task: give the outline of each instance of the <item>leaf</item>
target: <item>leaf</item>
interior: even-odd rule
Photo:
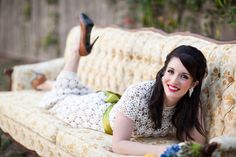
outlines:
[[[236,7],[232,7],[230,10],[230,11],[232,14],[236,14]]]
[[[202,148],[202,145],[201,145],[197,143],[192,143],[191,147],[192,151],[193,157],[197,157],[200,156],[200,152]]]
[[[221,7],[223,7],[224,6],[222,1],[220,0],[216,0],[217,5]]]
[[[7,139],[2,139],[1,144],[1,145],[0,149],[3,150],[7,149],[7,147],[13,142],[11,140]]]

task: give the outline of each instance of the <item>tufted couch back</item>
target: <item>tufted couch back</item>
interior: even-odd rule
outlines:
[[[148,29],[129,31],[113,27],[109,27],[105,28],[93,28],[91,41],[100,36],[91,53],[88,57],[82,57],[80,65],[78,69],[78,74],[83,82],[95,90],[110,90],[121,93],[130,85],[145,80],[154,79],[157,71],[163,66],[166,56],[171,50],[180,45],[191,45],[201,50],[207,59],[208,63],[208,75],[204,82],[202,91],[202,102],[206,108],[206,126],[209,138],[222,135],[229,135],[236,136],[236,81],[236,41],[226,43],[214,41],[209,39],[188,33],[182,33],[168,34],[152,29]],[[65,53],[65,60],[68,57],[74,44],[78,41],[80,31],[79,27],[75,27],[71,31],[68,36]]]

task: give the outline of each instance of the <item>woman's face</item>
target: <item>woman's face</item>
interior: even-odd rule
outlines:
[[[164,89],[164,103],[165,105],[170,106],[176,105],[176,104],[181,98],[181,97],[185,95],[188,90],[192,87],[193,87],[193,79],[189,72],[187,70],[182,63],[179,58],[175,57],[173,57],[168,64],[165,72],[162,78],[162,82]]]

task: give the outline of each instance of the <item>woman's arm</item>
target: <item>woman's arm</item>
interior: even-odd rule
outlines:
[[[112,146],[112,150],[117,153],[129,155],[144,155],[148,153],[151,153],[159,155],[162,153],[163,153],[167,146],[159,145],[153,145],[143,144],[136,142],[134,142],[130,141],[131,136],[134,126],[134,122],[130,119],[125,116],[121,113],[117,113],[116,119],[114,124],[113,133]]]
[[[200,133],[195,127],[191,132],[190,135],[193,137],[194,141],[200,144],[203,144],[203,146],[206,142],[206,137],[205,137],[201,134]],[[198,117],[201,127],[202,125],[203,130],[205,130],[205,127],[202,110],[203,109],[199,108],[199,113]]]
[[[202,136],[196,128],[195,128],[191,131],[190,135],[193,137],[194,141],[200,144],[204,145],[206,141],[206,139],[203,135]]]

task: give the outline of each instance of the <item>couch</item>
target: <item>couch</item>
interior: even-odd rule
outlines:
[[[81,58],[80,65],[78,69],[79,76],[82,82],[86,84],[94,90],[111,90],[122,94],[129,85],[135,83],[145,80],[154,79],[157,71],[160,69],[166,56],[171,50],[180,45],[191,45],[196,47],[203,52],[208,61],[208,74],[203,84],[201,99],[206,109],[205,117],[208,141],[218,142],[219,146],[213,156],[220,157],[231,157],[236,156],[236,60],[236,41],[224,42],[216,41],[199,35],[188,33],[189,32],[168,34],[164,32],[153,28],[134,30],[125,30],[114,26],[112,27],[94,27],[91,36],[92,41],[98,36],[100,37],[89,56]],[[48,79],[55,80],[62,67],[70,54],[72,46],[77,43],[80,33],[80,29],[77,25],[69,33],[67,39],[64,57],[59,58],[44,62],[34,64],[14,66],[12,71],[11,80],[11,91],[0,92],[0,128],[18,142],[25,147],[36,152],[39,156],[52,157],[80,157],[94,156],[98,157],[125,156],[111,152],[111,136],[104,133],[89,129],[81,128],[72,128],[66,123],[60,120],[41,109],[37,107],[45,92],[32,90],[30,83],[35,76],[35,72],[44,73]],[[168,144],[177,142],[173,135],[166,138],[134,138],[131,140],[153,144]]]

